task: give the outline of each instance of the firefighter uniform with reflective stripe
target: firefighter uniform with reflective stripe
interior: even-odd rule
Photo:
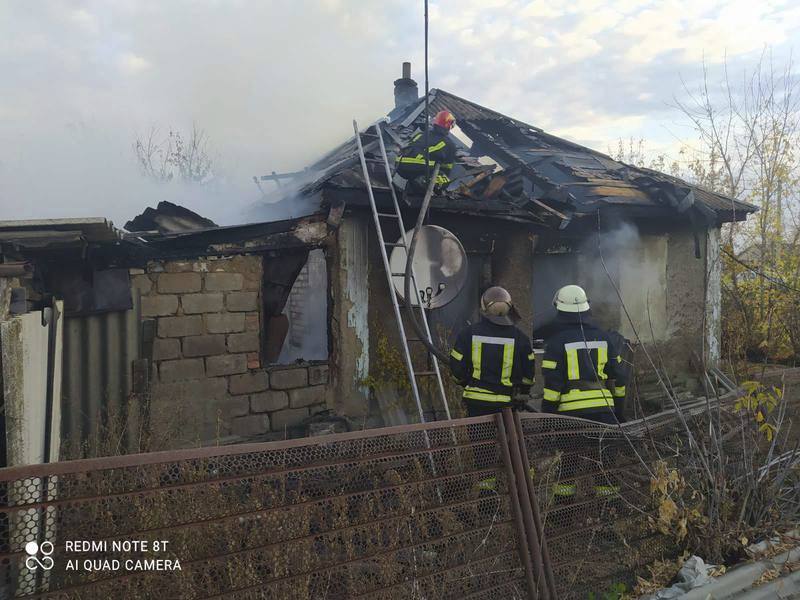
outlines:
[[[439,185],[446,185],[450,182],[449,174],[454,165],[456,153],[455,145],[449,136],[449,132],[441,127],[434,125],[428,135],[428,150],[429,170],[426,172],[425,159],[425,133],[417,133],[402,151],[396,160],[396,171],[399,175],[408,180],[414,180],[418,178],[425,177],[427,172],[432,172],[436,164],[440,165],[439,174],[435,183]]]
[[[492,413],[511,405],[515,387],[524,393],[528,391],[534,382],[534,357],[529,338],[514,325],[499,325],[482,317],[479,322],[464,329],[459,335],[450,356],[450,367],[457,381],[464,387],[463,398],[470,416]]]
[[[542,406],[544,412],[557,413],[608,423],[622,422],[626,379],[616,335],[599,328],[586,319],[588,315],[564,313],[559,312],[560,330],[545,341],[545,353],[541,364],[544,381],[544,399]]]

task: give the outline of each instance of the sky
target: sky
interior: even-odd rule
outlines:
[[[119,225],[160,200],[177,201],[224,225],[243,221],[260,198],[251,176],[299,169],[351,134],[353,117],[367,124],[393,108],[393,83],[407,59],[422,89],[423,41],[423,2],[346,0],[120,0],[86,1],[0,0],[0,219],[106,216]],[[733,78],[741,75],[768,49],[779,65],[800,45],[800,4],[793,0],[570,0],[430,0],[430,84],[604,152],[621,139],[645,139],[649,152],[674,154],[693,135],[673,105],[701,83],[704,62],[712,82],[722,79],[724,64]],[[214,181],[202,187],[154,183],[141,177],[132,145],[155,129],[162,138],[171,130],[187,133],[194,126],[206,132],[213,161]]]

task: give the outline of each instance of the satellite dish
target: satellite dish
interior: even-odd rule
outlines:
[[[449,231],[441,227],[433,225],[425,225],[420,229],[414,254],[413,268],[423,305],[427,308],[437,308],[445,305],[454,299],[465,285],[468,276],[466,252],[457,237]],[[392,273],[404,273],[407,259],[406,249],[399,245],[393,249],[390,258],[390,268]],[[397,275],[392,277],[395,290],[401,299],[404,299],[405,284],[403,276]],[[409,231],[406,235],[406,240],[409,245],[414,231]],[[418,300],[412,292],[412,305],[418,306]]]

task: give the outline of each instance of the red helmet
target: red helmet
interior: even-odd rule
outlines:
[[[446,110],[441,110],[443,111],[438,112],[433,120],[433,124],[443,128],[449,131],[455,126],[456,120],[453,114]]]

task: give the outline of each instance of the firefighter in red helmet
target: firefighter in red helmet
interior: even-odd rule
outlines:
[[[446,110],[442,110],[436,114],[433,120],[433,126],[428,133],[427,140],[424,132],[419,132],[413,136],[411,140],[401,151],[396,161],[396,172],[406,180],[420,182],[424,185],[424,179],[428,173],[432,173],[435,166],[439,164],[439,172],[435,184],[441,187],[447,186],[450,182],[449,174],[454,165],[456,153],[456,147],[450,136],[450,130],[455,126],[456,120],[452,113]],[[427,148],[428,167],[426,170],[426,140]]]

